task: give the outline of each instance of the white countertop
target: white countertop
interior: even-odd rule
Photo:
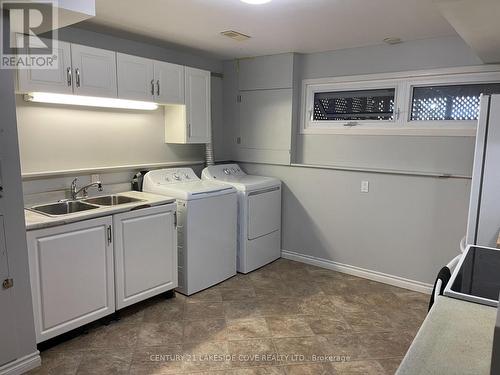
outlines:
[[[401,375],[419,375],[424,374],[449,375],[484,375],[490,375],[490,368],[495,324],[497,312],[496,308],[442,296],[439,296],[416,336],[396,374]]]
[[[129,191],[116,194],[140,199],[143,201],[111,206],[104,206],[91,210],[83,211],[75,213],[57,216],[49,216],[41,214],[25,209],[25,218],[26,230],[31,230],[57,226],[84,220],[111,215],[121,212],[125,212],[137,207],[145,205],[154,206],[171,203],[175,202],[175,198],[142,192],[134,191]]]

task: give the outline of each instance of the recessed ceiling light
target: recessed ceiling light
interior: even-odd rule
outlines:
[[[254,5],[258,5],[267,3],[271,1],[272,0],[241,0],[242,2]]]
[[[388,44],[393,45],[397,44],[402,43],[402,39],[397,37],[388,37],[383,40],[383,41]]]

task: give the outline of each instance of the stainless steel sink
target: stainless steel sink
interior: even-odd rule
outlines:
[[[103,196],[92,198],[84,199],[83,202],[94,204],[102,206],[111,206],[118,205],[144,201],[141,199],[118,195],[106,195],[108,196]]]
[[[43,214],[56,216],[62,215],[95,209],[99,208],[99,206],[78,201],[68,201],[64,202],[60,202],[49,204],[34,206],[30,209]]]

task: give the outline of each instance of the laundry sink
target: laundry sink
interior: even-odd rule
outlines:
[[[106,195],[108,196],[103,196],[85,199],[84,198],[83,202],[103,206],[111,206],[132,203],[144,201],[141,199],[119,195]]]
[[[67,201],[63,202],[60,202],[42,205],[39,205],[31,207],[31,210],[44,214],[52,216],[56,216],[63,215],[85,211],[99,208],[98,206],[91,204],[86,203],[79,201]]]

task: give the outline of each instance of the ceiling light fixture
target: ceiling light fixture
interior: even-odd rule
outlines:
[[[268,3],[272,0],[240,0],[243,2],[248,4],[257,5]]]
[[[40,92],[35,92],[24,95],[24,101],[57,104],[83,106],[112,108],[126,109],[147,110],[154,110],[158,108],[157,104],[152,102],[148,102],[129,100],[110,98],[93,97],[73,95],[59,94]]]

